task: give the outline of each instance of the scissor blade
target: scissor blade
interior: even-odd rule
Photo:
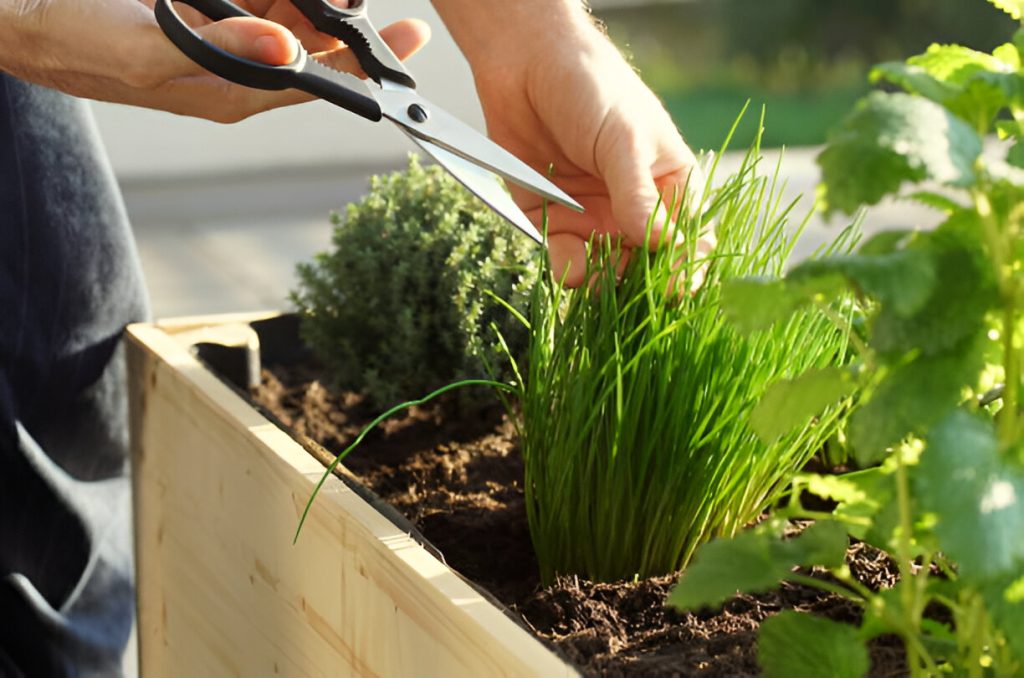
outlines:
[[[406,131],[407,135],[421,148],[462,184],[492,209],[533,240],[540,244],[544,244],[543,238],[532,223],[515,203],[502,184],[498,176],[455,154],[438,145],[418,137]]]
[[[452,115],[425,100],[412,89],[385,81],[383,89],[375,93],[384,115],[399,126],[418,141],[424,141],[462,158],[551,201],[581,212],[584,207],[550,181],[513,155]],[[413,117],[414,106],[427,115]]]

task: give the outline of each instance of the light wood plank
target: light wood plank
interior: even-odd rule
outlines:
[[[334,477],[327,482],[295,546],[291,541],[300,513],[324,467],[202,367],[183,346],[155,325],[139,325],[129,328],[137,545],[140,663],[145,678],[168,676],[327,676],[350,675],[423,676],[576,675],[574,671]],[[198,324],[190,321],[178,329],[194,329]]]

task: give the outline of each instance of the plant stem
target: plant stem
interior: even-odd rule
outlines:
[[[926,651],[921,647],[919,641],[918,593],[914,583],[912,570],[910,565],[912,560],[911,538],[912,532],[912,517],[910,501],[909,484],[902,450],[895,450],[896,469],[896,483],[900,526],[897,544],[897,556],[900,573],[900,595],[902,604],[903,634],[907,655],[907,660],[912,676],[921,675],[921,662],[932,663]]]
[[[789,581],[838,595],[862,605],[866,604],[866,598],[851,589],[809,576],[797,573],[792,573],[786,577]]]
[[[1004,298],[1003,319],[1003,337],[1005,388],[1003,396],[1003,405],[999,412],[998,433],[1001,449],[1006,449],[1017,440],[1017,432],[1019,412],[1020,382],[1019,374],[1020,368],[1020,358],[1015,339],[1016,331],[1016,295],[1012,292]]]
[[[1020,357],[1016,343],[1016,322],[1018,290],[1013,271],[1007,261],[1007,253],[1012,251],[1013,234],[1007,233],[1006,224],[1001,224],[991,205],[988,195],[982,189],[974,189],[972,195],[976,210],[982,222],[990,256],[996,276],[1003,308],[1002,319],[1003,364],[1006,382],[1003,397],[1003,404],[998,416],[998,436],[1001,449],[1008,449],[1017,440],[1020,392]]]

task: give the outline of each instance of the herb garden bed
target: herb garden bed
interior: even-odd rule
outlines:
[[[511,428],[499,409],[420,407],[389,421],[346,460],[343,475],[351,484],[353,476],[404,514],[454,570],[480,585],[509,610],[507,618],[406,536],[407,525],[396,529],[334,479],[318,501],[295,547],[291,543],[295,522],[319,474],[320,463],[332,458],[376,414],[353,394],[328,389],[309,362],[286,364],[304,354],[289,337],[290,322],[255,322],[258,334],[249,333],[231,318],[212,318],[131,329],[139,553],[140,639],[143,671],[157,675],[190,675],[220,666],[251,675],[325,672],[331,665],[386,675],[552,674],[572,671],[528,637],[514,619],[588,674],[756,674],[755,636],[760,621],[784,609],[812,611],[840,621],[857,621],[858,609],[840,598],[791,583],[772,593],[737,596],[719,612],[679,613],[664,606],[674,576],[603,585],[566,577],[541,588],[527,528],[521,487],[522,467]],[[201,355],[224,368],[223,377],[244,387],[245,349],[211,350],[205,341],[221,342],[227,333],[243,346],[264,345],[264,376],[253,394],[259,408],[289,427],[288,435],[243,402],[190,354],[185,344],[202,343]],[[891,585],[896,570],[882,553],[859,544],[848,552],[849,567],[871,588]],[[873,675],[898,675],[904,670],[902,647],[883,638],[872,645]],[[383,555],[363,552],[375,541],[389,552]],[[409,565],[428,576],[411,576],[398,571]],[[473,620],[450,620],[468,610]],[[438,604],[438,588],[451,598]],[[465,622],[474,630],[451,628]],[[359,534],[368,525],[375,535]]]

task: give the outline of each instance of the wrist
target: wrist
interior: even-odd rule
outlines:
[[[432,0],[435,7],[456,42],[479,78],[481,69],[486,72],[488,63],[513,60],[518,56],[527,57],[569,45],[581,50],[607,42],[602,31],[598,28],[582,0],[520,0],[512,2],[505,0]]]

